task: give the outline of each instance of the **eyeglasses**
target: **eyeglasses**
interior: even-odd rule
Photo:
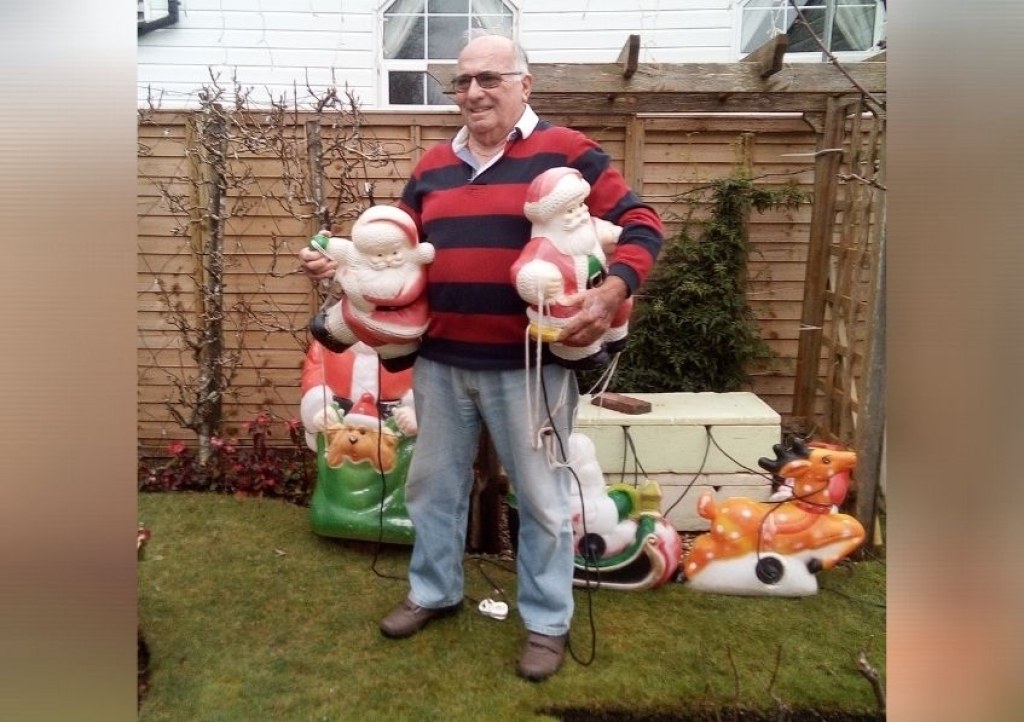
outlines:
[[[520,76],[525,73],[519,72],[502,72],[485,71],[474,75],[465,74],[455,77],[451,84],[454,91],[459,93],[463,93],[468,91],[474,79],[481,88],[486,89],[493,89],[499,86],[502,82],[502,78],[508,76]]]

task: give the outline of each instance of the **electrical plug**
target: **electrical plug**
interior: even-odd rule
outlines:
[[[499,620],[503,620],[507,618],[508,614],[508,606],[505,602],[497,601],[488,598],[481,601],[478,606],[479,611],[486,616]]]

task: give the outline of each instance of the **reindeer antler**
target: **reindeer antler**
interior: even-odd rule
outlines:
[[[810,451],[803,439],[795,438],[792,443],[791,447],[787,447],[782,444],[775,444],[772,448],[776,458],[762,457],[758,459],[758,465],[773,474],[777,479],[781,479],[780,471],[786,465],[797,460],[810,458]]]
[[[805,459],[809,459],[811,455],[811,448],[808,444],[806,439],[794,437],[791,445],[793,450],[799,458]]]

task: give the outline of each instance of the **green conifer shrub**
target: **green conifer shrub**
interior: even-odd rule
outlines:
[[[687,218],[678,234],[666,239],[660,258],[637,298],[630,326],[630,338],[608,389],[628,393],[693,392],[725,392],[739,390],[749,379],[748,366],[771,359],[774,354],[762,337],[745,295],[748,248],[746,226],[751,207],[759,212],[782,207],[795,208],[808,197],[793,184],[777,188],[755,187],[750,178],[735,176],[713,182],[695,192],[708,194],[713,210],[711,217],[703,222]],[[588,390],[595,382],[598,374],[591,372],[580,377],[581,389]]]

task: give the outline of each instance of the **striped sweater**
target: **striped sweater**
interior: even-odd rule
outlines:
[[[531,236],[531,224],[522,211],[528,185],[541,171],[560,166],[576,167],[592,187],[586,202],[591,214],[624,227],[615,252],[609,260],[609,274],[619,276],[633,293],[647,276],[661,248],[663,229],[660,217],[631,191],[604,151],[584,134],[542,120],[528,137],[510,140],[503,157],[474,178],[471,167],[456,156],[450,142],[439,143],[423,155],[404,190],[400,206],[418,222],[422,240],[432,243],[437,255],[427,271],[427,294],[432,318],[419,352],[431,360],[466,369],[513,369],[523,367],[526,307],[510,279],[510,269]]]

